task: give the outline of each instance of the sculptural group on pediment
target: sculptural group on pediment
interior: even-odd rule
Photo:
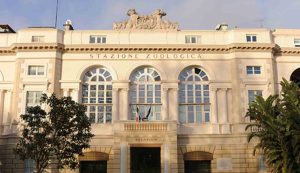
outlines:
[[[114,23],[113,25],[113,29],[117,30],[121,30],[128,29],[128,30],[135,29],[140,29],[159,30],[178,30],[178,23],[174,23],[167,20],[163,20],[162,17],[167,15],[166,14],[166,13],[160,9],[155,10],[153,14],[149,15],[138,15],[138,13],[134,10],[136,9],[130,9],[129,11],[128,9],[127,15],[130,17],[129,20],[121,22]]]

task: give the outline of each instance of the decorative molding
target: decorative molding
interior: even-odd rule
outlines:
[[[199,59],[200,54],[226,53],[241,52],[270,52],[277,56],[285,55],[298,56],[300,55],[300,49],[298,48],[279,47],[279,46],[272,43],[234,43],[226,45],[198,45],[176,44],[172,45],[166,44],[158,44],[154,45],[150,44],[103,44],[99,45],[91,44],[80,44],[66,45],[58,43],[16,43],[9,47],[0,47],[0,55],[13,55],[19,52],[43,52],[58,51],[64,53],[90,53],[93,57],[99,54],[122,54],[126,53],[130,54],[147,53],[151,53],[159,55],[162,54],[166,54],[166,56],[159,57],[159,56],[151,58],[154,59],[169,59],[176,58],[170,55],[177,53],[181,55],[177,58],[180,59],[180,56],[184,59]],[[116,56],[112,57],[108,57],[105,59],[127,59],[131,57],[124,56]],[[183,55],[191,55],[187,57],[183,57]],[[167,54],[169,54],[169,58],[168,58]],[[94,53],[96,55],[92,55]]]
[[[276,49],[275,55],[278,56],[286,55],[293,56],[299,56],[300,54],[300,48],[298,47],[281,47],[277,46]]]

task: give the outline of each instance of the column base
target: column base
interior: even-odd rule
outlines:
[[[229,124],[220,124],[221,128],[222,129],[220,129],[222,134],[231,134],[231,125]]]
[[[211,124],[211,133],[214,134],[220,134],[220,125],[218,124]]]

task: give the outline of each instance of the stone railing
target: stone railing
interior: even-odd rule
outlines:
[[[141,122],[139,123],[124,123],[124,131],[167,131],[168,125],[167,123],[155,122]]]

